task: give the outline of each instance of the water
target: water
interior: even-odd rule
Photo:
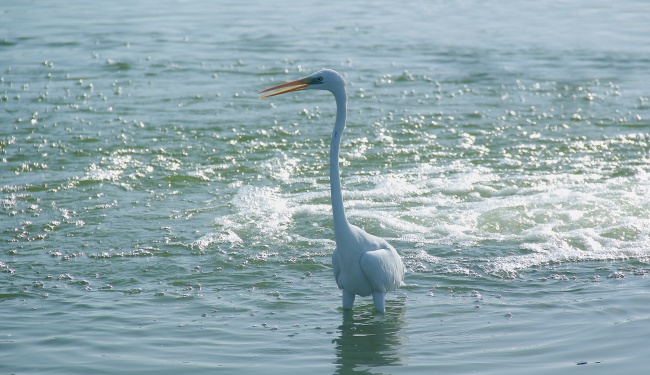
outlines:
[[[0,216],[0,373],[255,373],[530,374],[567,373],[638,373],[646,367],[650,293],[650,134],[648,6],[643,0],[615,2],[433,2],[350,4],[343,2],[165,2],[57,3],[25,1],[3,4],[0,10],[0,138],[2,210]],[[297,79],[325,66],[341,71],[348,81],[350,114],[340,158],[349,221],[389,240],[400,251],[407,266],[406,286],[389,295],[386,316],[374,315],[371,300],[359,298],[353,312],[344,314],[331,272],[330,255],[334,247],[329,199],[327,155],[335,104],[329,94],[310,92],[258,100],[257,91],[282,81]]]

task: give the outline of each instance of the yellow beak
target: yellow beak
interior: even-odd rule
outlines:
[[[304,78],[298,80],[292,81],[265,89],[259,92],[261,99],[270,97],[290,92],[302,90],[309,85]],[[280,90],[278,91],[263,95],[260,95],[266,92],[272,91],[275,90]]]

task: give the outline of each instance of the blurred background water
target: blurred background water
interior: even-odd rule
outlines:
[[[0,234],[0,373],[256,373],[413,373],[637,373],[646,368],[650,297],[650,105],[649,101],[650,5],[641,0],[536,2],[488,1],[343,2],[116,1],[110,3],[29,1],[9,2],[0,5]],[[343,313],[330,262],[333,243],[327,159],[335,103],[328,94],[311,92],[259,100],[256,92],[271,85],[299,78],[323,67],[339,70],[348,80],[349,119],[340,154],[344,195],[350,221],[389,240],[400,252],[408,268],[405,286],[389,296],[386,316],[374,315],[371,299],[360,299],[352,313]]]

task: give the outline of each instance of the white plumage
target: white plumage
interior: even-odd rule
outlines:
[[[334,276],[338,286],[343,292],[343,309],[352,309],[356,295],[365,296],[372,295],[376,310],[383,313],[385,309],[385,294],[394,290],[403,284],[405,268],[397,251],[386,240],[370,234],[349,223],[346,217],[343,203],[339,167],[339,151],[341,137],[345,127],[347,110],[347,97],[344,78],[336,71],[325,69],[312,74],[305,78],[279,85],[263,90],[260,94],[275,90],[279,90],[262,96],[264,98],[298,90],[317,89],[329,91],[334,95],[337,106],[337,113],[330,146],[330,183],[336,248],[332,255],[332,261]]]

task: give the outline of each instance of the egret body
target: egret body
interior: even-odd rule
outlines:
[[[330,145],[330,186],[336,248],[332,256],[334,276],[338,286],[342,291],[342,303],[344,309],[352,309],[356,295],[363,296],[372,295],[376,310],[382,313],[385,311],[385,296],[387,292],[395,290],[403,283],[405,268],[397,251],[386,240],[370,234],[348,222],[343,203],[339,166],[339,151],[341,138],[346,124],[347,98],[344,79],[337,71],[325,69],[298,80],[271,87],[260,92],[264,98],[300,90],[316,89],[329,91],[333,94],[337,106],[336,119]]]

